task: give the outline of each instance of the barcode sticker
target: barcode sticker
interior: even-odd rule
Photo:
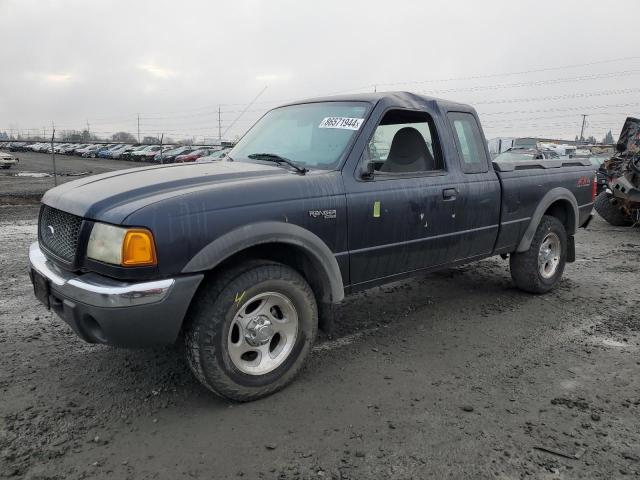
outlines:
[[[325,117],[319,125],[319,128],[332,128],[354,130],[358,130],[363,122],[364,119],[360,118],[334,117]]]

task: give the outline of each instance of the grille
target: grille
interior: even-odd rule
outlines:
[[[82,219],[83,218],[43,205],[40,213],[39,226],[39,237],[41,245],[54,255],[67,262],[73,262],[75,258]]]

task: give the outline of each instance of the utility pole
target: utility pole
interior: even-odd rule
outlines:
[[[53,121],[52,124],[52,135],[51,139],[52,159],[53,166],[54,182],[54,186],[57,186],[57,171],[56,167],[55,150],[54,146],[55,134],[55,126]]]
[[[141,115],[137,114],[137,135],[138,143],[140,143],[140,116]]]
[[[583,119],[582,120],[582,124],[580,136],[579,138],[579,142],[582,142],[584,137],[583,137],[585,125],[587,115],[586,114],[582,114]]]
[[[86,122],[87,128],[88,137],[90,138],[90,124],[88,120],[88,118]]]
[[[163,147],[162,149],[163,141],[163,135],[165,134],[162,134],[160,138],[160,164],[163,164]]]
[[[218,107],[218,137],[220,145],[221,143],[221,135],[222,137],[221,128],[221,108],[219,104]]]

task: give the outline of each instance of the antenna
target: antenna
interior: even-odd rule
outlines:
[[[242,116],[255,102],[266,90],[269,86],[265,86],[242,111],[223,133],[223,136],[226,136],[226,134],[235,124]]]
[[[54,182],[54,186],[57,186],[57,173],[55,155],[54,141],[55,139],[55,126],[53,120],[52,122],[52,131],[51,144],[52,160],[53,166]]]

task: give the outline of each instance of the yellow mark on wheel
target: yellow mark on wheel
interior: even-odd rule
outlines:
[[[241,302],[245,295],[246,291],[243,291],[241,294],[237,293],[236,293],[234,302],[237,304],[238,304]]]
[[[381,206],[380,201],[375,201],[373,207],[373,217],[375,218],[379,218],[380,216],[380,208]]]

